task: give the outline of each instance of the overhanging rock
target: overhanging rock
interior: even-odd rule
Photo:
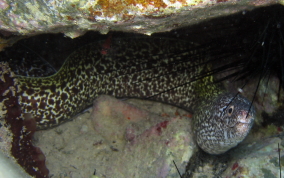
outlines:
[[[173,29],[183,27],[216,17],[232,14],[239,12],[251,10],[257,7],[281,3],[284,1],[270,0],[36,0],[38,1],[30,0],[23,1],[11,0],[0,0],[0,26],[1,34],[8,36],[12,34],[30,36],[45,33],[63,33],[67,36],[73,38],[83,35],[86,31],[93,30],[105,34],[110,30],[140,33],[149,35],[156,32],[162,32],[169,31]]]

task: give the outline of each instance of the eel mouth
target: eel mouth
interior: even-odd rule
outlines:
[[[250,124],[252,122],[253,118],[253,116],[249,112],[244,110],[240,110],[238,114],[238,123],[246,124]]]
[[[246,136],[248,134],[251,127],[254,119],[253,115],[250,112],[242,110],[240,112],[239,110],[238,121],[236,125],[236,131],[240,134],[244,136]]]

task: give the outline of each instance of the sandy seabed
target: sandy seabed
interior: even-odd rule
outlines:
[[[54,178],[79,178],[90,178],[94,173],[99,177],[114,177],[118,178],[131,177],[143,178],[160,177],[179,177],[178,173],[173,163],[173,159],[181,172],[185,172],[185,167],[194,150],[196,147],[193,141],[190,123],[189,113],[173,106],[167,105],[161,103],[134,99],[123,101],[108,96],[104,96],[97,100],[95,105],[76,117],[71,121],[63,124],[55,128],[36,132],[34,139],[35,146],[39,146],[45,154],[47,167],[50,171],[50,175]],[[92,112],[93,108],[95,108],[96,112]]]

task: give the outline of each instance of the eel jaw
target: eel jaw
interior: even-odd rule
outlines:
[[[240,111],[239,112],[238,117],[238,121],[235,127],[236,127],[236,131],[241,135],[242,135],[246,136],[249,132],[250,128],[251,129],[254,119],[253,115],[247,111],[243,110],[242,110]]]

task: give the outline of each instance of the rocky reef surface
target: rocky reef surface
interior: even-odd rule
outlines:
[[[62,1],[58,0],[37,1],[31,0],[22,1],[0,0],[0,31],[2,35],[7,36],[12,34],[29,36],[46,33],[63,33],[67,36],[73,38],[83,35],[86,31],[93,30],[105,34],[110,30],[117,31],[132,32],[146,34],[169,31],[173,29],[184,27],[217,17],[229,15],[239,12],[245,12],[253,9],[257,7],[265,6],[284,2],[273,0],[190,0],[185,1],[183,0],[148,0],[144,1],[136,0],[69,0]]]

